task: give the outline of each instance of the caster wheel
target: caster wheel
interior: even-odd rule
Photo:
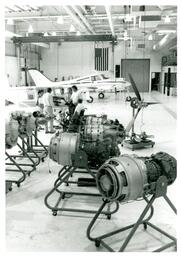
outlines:
[[[57,212],[53,212],[52,214],[53,216],[57,216]]]
[[[147,230],[147,224],[145,223],[143,223],[144,230]]]
[[[129,96],[127,96],[126,99],[127,102],[130,102],[131,101],[131,97]]]
[[[96,240],[95,242],[95,246],[98,247],[100,247],[100,240]]]
[[[28,173],[29,178],[30,177],[30,173]]]
[[[69,186],[68,182],[67,184],[66,182],[66,186]]]
[[[12,191],[12,188],[9,188],[9,191]]]
[[[42,158],[42,162],[44,162],[44,158]]]
[[[107,215],[107,219],[110,220],[111,219],[111,215]]]
[[[104,93],[99,93],[98,96],[99,99],[104,99]]]
[[[18,182],[17,187],[20,187],[20,184]]]
[[[65,199],[65,194],[62,194],[62,199]]]

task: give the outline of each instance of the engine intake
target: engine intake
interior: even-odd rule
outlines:
[[[96,178],[97,187],[100,193],[103,197],[112,201],[117,200],[126,202],[130,200],[135,200],[143,196],[144,191],[149,194],[153,192],[149,187],[150,184],[157,181],[160,176],[165,176],[167,179],[168,185],[172,184],[176,178],[176,159],[170,155],[164,152],[160,152],[149,157],[140,157],[133,155],[121,155],[121,156],[109,159],[107,162],[100,167],[97,173]]]

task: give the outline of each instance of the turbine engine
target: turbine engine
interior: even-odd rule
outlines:
[[[97,187],[99,191],[103,198],[109,199],[111,201],[115,201],[126,202],[130,200],[135,200],[142,197],[143,193],[152,194],[153,192],[151,184],[157,181],[160,176],[165,176],[167,180],[168,185],[172,184],[176,178],[176,172],[177,166],[176,159],[170,155],[164,152],[160,152],[147,157],[139,157],[135,155],[123,155],[109,159],[100,167],[97,173],[96,178]]]

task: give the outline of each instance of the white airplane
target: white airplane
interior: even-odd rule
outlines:
[[[122,78],[112,79],[108,78],[103,74],[93,74],[86,76],[84,76],[70,80],[58,82],[54,82],[50,80],[44,75],[39,71],[35,69],[29,69],[28,71],[37,88],[45,88],[49,87],[58,88],[67,88],[71,87],[75,85],[83,92],[97,91],[98,93],[98,98],[104,98],[104,95],[105,91],[114,90],[115,92],[124,90],[129,91],[129,87],[131,86],[130,82],[126,81]],[[93,102],[93,97],[89,96],[88,102]]]

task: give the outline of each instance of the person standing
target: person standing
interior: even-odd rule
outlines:
[[[79,99],[83,99],[82,98],[81,92],[78,90],[77,86],[73,85],[72,88],[72,92],[70,104],[70,115],[72,116],[78,103]]]
[[[39,108],[41,113],[43,113],[44,104],[43,103],[43,97],[44,91],[43,90],[39,90],[38,93],[37,105]]]
[[[53,101],[52,90],[51,88],[48,88],[46,93],[43,96],[44,112],[45,115],[48,115],[50,119],[49,120],[45,125],[45,133],[53,133],[55,132],[53,128],[53,109],[54,105]],[[50,127],[50,131],[49,129]]]

